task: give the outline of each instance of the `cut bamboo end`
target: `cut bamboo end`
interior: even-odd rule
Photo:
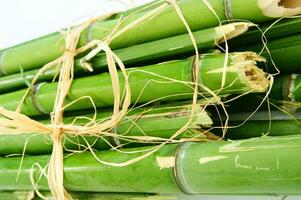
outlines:
[[[258,0],[258,4],[261,9],[266,16],[270,17],[279,18],[277,17],[291,16],[301,14],[301,1],[299,0]]]
[[[258,68],[253,65],[249,65],[245,66],[245,73],[249,81],[249,86],[253,89],[258,92],[265,92],[268,87],[270,82],[269,81],[266,76],[266,75],[262,70]]]
[[[249,89],[255,92],[265,92],[271,83],[267,77],[267,74],[261,69],[256,66],[257,62],[263,62],[267,61],[264,58],[253,52],[243,52],[241,53],[235,53],[232,58],[234,62],[233,64],[233,68],[241,68],[244,72],[244,76],[246,80]]]
[[[225,42],[225,41],[233,38],[242,34],[248,30],[250,26],[251,27],[255,25],[253,23],[241,22],[235,22],[237,23],[232,23],[220,26],[215,28],[216,36],[216,44],[219,44]]]
[[[193,125],[199,127],[197,128],[204,127],[211,127],[213,123],[212,119],[211,118],[206,111],[205,112],[203,108],[200,108],[200,110],[197,114],[197,119]]]

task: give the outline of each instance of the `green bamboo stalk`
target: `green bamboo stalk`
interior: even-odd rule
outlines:
[[[190,53],[194,51],[194,47],[188,34],[183,34],[175,36],[141,44],[120,49],[115,50],[114,53],[127,65],[136,65],[147,62],[149,63],[156,62],[160,59],[165,60],[175,56]],[[252,24],[240,22],[207,29],[193,32],[199,50],[205,50],[213,47],[218,44],[235,37],[245,32]],[[32,80],[40,69],[36,69],[21,73],[0,77],[0,93],[11,91],[26,87]],[[92,66],[97,71],[107,69],[107,62],[105,54],[101,53],[92,60]],[[53,69],[48,70],[39,77],[39,81],[51,81],[56,73],[56,69],[54,65]],[[75,68],[78,73],[83,72],[84,70],[80,63],[80,59],[75,60]]]
[[[128,69],[130,88],[131,86],[131,103],[144,103],[154,101],[163,101],[191,99],[193,94],[193,83],[194,81],[192,76],[194,57],[187,59],[168,62],[144,67]],[[218,92],[218,95],[226,96],[230,94],[237,94],[247,92],[264,92],[269,84],[265,73],[256,67],[256,61],[262,61],[262,58],[250,52],[236,53],[229,54],[228,65],[225,70],[225,84],[223,90],[221,87],[223,78],[225,59],[225,54],[209,54],[201,56],[199,79],[201,84],[199,92],[203,95],[211,95],[201,86],[203,85],[213,91]],[[97,107],[113,106],[113,94],[110,77],[109,73],[104,73],[98,75],[86,77],[74,80],[69,92],[66,103],[69,103],[83,96],[90,96]],[[42,83],[37,86],[32,94],[26,98],[25,102],[22,108],[22,113],[31,116],[50,113],[53,109],[53,104],[57,91],[57,83]],[[15,110],[26,90],[21,90],[0,95],[0,105],[9,110]],[[65,109],[71,111],[92,108],[91,102],[87,99],[84,99]],[[119,72],[120,85],[122,89],[124,86],[124,80]]]
[[[232,48],[244,46],[247,48],[247,45],[253,44],[257,42],[261,42],[262,40],[263,32],[267,31],[266,32],[264,36],[268,41],[277,39],[290,36],[293,35],[300,34],[301,30],[301,18],[294,18],[290,19],[283,19],[279,22],[275,23],[275,21],[271,21],[261,24],[258,25],[258,27],[254,27],[242,35],[238,36],[239,37],[234,38],[228,42],[228,45]],[[261,31],[257,28],[260,27]],[[274,22],[275,24],[273,25]]]
[[[118,148],[149,145],[154,145],[162,142],[162,139],[155,140],[155,138],[169,138],[187,123],[191,114],[191,105],[186,104],[172,105],[168,104],[168,105],[153,107],[148,107],[131,110],[128,114],[112,131],[117,133],[122,136],[145,136],[154,137],[152,142],[145,139],[136,140],[128,138],[122,138],[103,136],[100,137],[92,136],[81,137],[65,135],[64,142],[64,146],[67,151],[74,150],[83,150],[88,147],[86,141],[91,145],[93,149],[101,150],[106,149],[110,149],[114,147]],[[22,154],[26,144],[26,149],[25,154],[31,155],[40,154],[50,154],[52,150],[52,143],[51,136],[38,133],[13,135],[5,135],[5,133],[1,133],[0,142],[0,155],[5,156],[13,154]],[[192,120],[191,124],[187,130],[186,130],[174,139],[180,139],[184,138],[189,139],[206,140],[207,136],[202,133],[202,128],[209,127],[212,123],[211,119],[203,109],[202,106],[205,103],[198,102],[197,111]],[[76,116],[78,118],[75,124],[80,125],[84,125],[88,122],[87,118],[92,118],[93,114],[81,114]],[[107,119],[112,115],[111,111],[103,111],[97,114],[97,123]],[[72,116],[64,118],[64,123],[69,124],[73,122],[76,117]],[[50,124],[50,120],[45,120],[41,123]]]
[[[273,0],[267,5],[264,0],[247,0],[245,4],[241,4],[241,0],[232,0],[231,2],[216,0],[210,0],[208,1],[216,12],[214,14],[203,1],[195,0],[184,1],[180,0],[176,2],[181,9],[192,31],[194,31],[210,27],[217,26],[219,23],[216,16],[217,15],[221,21],[226,20],[226,15],[231,19],[243,19],[255,22],[262,22],[267,21],[273,18],[297,14],[301,13],[301,6],[297,3],[292,7],[288,1],[283,1],[279,4],[278,0]],[[2,50],[0,60],[0,69],[2,75],[10,74],[19,72],[21,67],[25,71],[39,67],[49,62],[62,55],[64,48],[64,39],[63,34],[57,32],[32,41]],[[166,8],[154,17],[150,17],[144,22],[123,33],[113,40],[111,44],[111,48],[115,49],[172,36],[185,33],[187,31],[181,20],[180,20],[173,7],[164,1],[159,1],[158,6],[166,5]],[[118,18],[106,21],[102,21],[92,24],[89,28],[82,32],[78,46],[82,46],[95,39],[103,39],[108,36],[120,21]],[[138,13],[127,16],[120,26],[121,29],[136,20],[146,13]]]
[[[300,194],[301,181],[299,177],[301,172],[300,166],[301,158],[295,155],[301,154],[301,136],[291,136],[289,137],[270,137],[247,140],[198,143],[184,143],[180,146],[174,145],[166,145],[148,157],[128,166],[120,167],[104,165],[96,161],[91,154],[86,153],[71,155],[64,160],[64,182],[66,189],[70,191],[125,192],[153,192],[176,193],[180,191],[190,194],[249,194],[247,195],[274,193],[281,194]],[[46,166],[50,156],[39,156],[25,157],[18,180],[15,179],[17,175],[21,158],[0,158],[0,190],[33,190],[29,178],[29,172],[33,167],[33,163],[37,162],[42,166]],[[95,153],[100,159],[111,162],[124,162],[146,152],[132,154],[113,151]],[[43,177],[38,183],[39,190],[48,190],[47,180]],[[146,150],[145,148],[128,149],[128,152]],[[39,170],[35,168],[35,178],[39,177]],[[147,173],[152,175],[146,178]]]
[[[286,113],[279,111],[273,111],[269,112],[265,111],[256,112],[253,116],[251,113],[230,113],[229,124],[228,123],[229,128],[226,133],[225,138],[233,140],[234,139],[243,139],[257,137],[266,136],[264,135],[271,136],[281,136],[294,135],[301,134],[301,113],[299,112],[291,114]],[[216,134],[221,136],[222,132],[220,128],[216,128],[211,131]],[[212,119],[216,122],[213,124],[220,127],[220,119],[214,118]],[[252,117],[248,119],[251,115]]]
[[[93,193],[73,192],[69,194],[75,199],[80,200],[174,200],[178,199],[176,196],[168,195],[148,194],[134,193]],[[3,200],[42,200],[42,198],[40,198],[33,192],[25,191],[3,192],[4,191],[0,192],[0,199]],[[43,192],[42,194],[49,200],[53,200],[52,196],[50,192]]]
[[[267,58],[267,64],[262,66],[264,68],[268,67],[268,72],[275,73],[275,68],[273,64],[273,62],[274,62],[276,66],[281,72],[282,73],[301,73],[300,68],[300,61],[301,41],[301,34],[291,36],[282,38],[274,40],[268,41],[267,46],[270,52],[270,56],[266,50],[264,50],[261,55]],[[253,51],[258,53],[262,51],[263,50],[263,46],[262,42],[257,44],[251,45],[247,45],[243,47],[237,49],[235,50],[240,50],[240,51],[245,49]]]

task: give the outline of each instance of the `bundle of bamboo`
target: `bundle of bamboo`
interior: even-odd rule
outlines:
[[[300,194],[299,166],[289,163],[301,161],[292,154],[301,151],[299,113],[290,113],[297,110],[300,104],[300,79],[298,65],[299,61],[300,31],[301,20],[297,18],[279,20],[279,18],[301,14],[301,3],[297,0],[247,0],[244,5],[238,0],[182,0],[174,1],[159,0],[124,12],[95,19],[80,25],[23,44],[0,50],[0,199],[29,199],[52,198],[59,200],[69,199],[175,199],[178,192],[190,194],[263,194],[269,193],[290,194]],[[283,112],[262,109],[258,113],[256,107],[266,104],[269,109],[269,101]]]

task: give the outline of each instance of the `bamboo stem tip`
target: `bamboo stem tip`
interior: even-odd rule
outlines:
[[[222,43],[226,41],[242,34],[248,30],[249,28],[250,27],[256,25],[252,23],[242,22],[235,22],[237,23],[232,23],[216,27],[215,29],[216,35],[216,44],[218,44]]]

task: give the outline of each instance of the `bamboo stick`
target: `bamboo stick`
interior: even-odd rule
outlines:
[[[154,101],[163,101],[191,99],[193,91],[192,86],[193,81],[192,76],[194,57],[189,59],[173,61],[139,68],[134,68],[128,69],[129,79],[131,90],[131,99],[132,103],[144,103]],[[228,64],[226,71],[225,87],[221,89],[223,78],[225,59],[225,54],[209,54],[201,56],[200,71],[200,94],[210,96],[207,90],[202,87],[203,85],[213,91],[218,92],[218,95],[222,95],[237,94],[247,92],[264,92],[269,84],[265,73],[256,67],[256,61],[262,61],[262,58],[250,52],[245,52],[241,53],[233,53],[229,55]],[[74,80],[68,96],[66,104],[84,96],[88,96],[92,98],[97,107],[101,107],[112,106],[114,97],[113,95],[110,76],[107,72],[99,75],[82,78]],[[44,84],[39,84],[31,95],[27,97],[22,108],[22,113],[26,115],[31,116],[50,113],[53,109],[53,103],[56,95],[57,83],[46,83]],[[15,110],[26,90],[21,90],[0,95],[0,105],[9,110]],[[93,107],[89,99],[83,99],[65,109],[70,111],[91,108]],[[120,83],[122,89],[125,81],[120,78]]]
[[[175,196],[171,195],[167,195],[136,193],[94,193],[72,192],[74,193],[70,193],[73,198],[79,200],[139,200],[175,200],[179,199]],[[3,192],[4,191],[0,192],[0,199],[3,200],[35,200],[42,200],[44,199],[38,197],[34,192],[25,191]],[[43,192],[42,194],[49,200],[53,200],[52,196],[50,192]]]
[[[164,138],[168,139],[187,123],[191,114],[191,105],[179,103],[175,105],[171,104],[160,106],[140,108],[132,110],[128,114],[114,129],[109,131],[119,134],[122,137],[96,136],[84,136],[85,140],[81,137],[65,135],[64,142],[64,146],[67,151],[75,150],[82,151],[87,148],[87,141],[95,150],[111,149],[112,147],[119,148],[138,146],[153,145],[163,142]],[[51,136],[38,133],[32,134],[5,135],[5,133],[1,133],[0,140],[0,155],[5,156],[15,154],[22,154],[25,148],[25,154],[29,155],[42,154],[50,154],[52,150]],[[201,106],[205,103],[198,102],[197,112],[194,116],[188,129],[175,138],[177,140],[183,139],[202,140],[207,140],[207,135],[203,134],[202,128],[211,126],[212,122],[210,118]],[[93,119],[93,114],[81,114],[76,117],[73,116],[64,118],[64,124],[71,124],[77,117],[76,125],[84,125],[90,121],[86,119]],[[112,115],[111,111],[103,111],[97,114],[97,122],[104,121]],[[45,120],[41,123],[50,124],[50,120]],[[134,137],[140,137],[140,139],[135,139]],[[152,138],[147,138],[147,136]]]
[[[140,64],[158,62],[158,60],[165,60],[177,56],[193,52],[194,51],[194,47],[188,34],[183,34],[175,36],[141,44],[115,50],[114,53],[127,65],[138,65]],[[193,32],[197,45],[200,50],[205,50],[213,47],[218,44],[235,37],[240,34],[244,33],[252,24],[248,23],[241,22],[237,23],[233,23],[213,28]],[[38,72],[39,68],[21,73],[0,77],[0,93],[4,93],[26,87],[32,80]],[[102,53],[92,60],[92,65],[95,71],[103,70],[102,71],[107,69],[107,62],[105,54]],[[53,68],[46,71],[43,75],[39,77],[39,81],[51,81],[56,73],[55,65]],[[77,72],[82,74],[84,70],[80,63],[80,59],[75,60],[75,68]]]
[[[271,0],[269,4],[265,4],[265,0],[247,0],[245,4],[241,4],[241,0],[232,0],[231,3],[218,0],[208,0],[215,12],[214,14],[203,1],[195,0],[184,1],[180,0],[176,2],[183,12],[190,28],[194,31],[218,25],[219,23],[216,16],[222,21],[227,19],[226,16],[230,19],[243,19],[255,22],[263,22],[278,17],[294,15],[301,13],[301,6],[297,3],[292,6],[286,1],[282,1],[280,5],[278,0]],[[4,49],[0,52],[1,58],[0,69],[2,75],[5,75],[19,72],[21,67],[23,71],[25,71],[39,67],[53,60],[62,55],[64,48],[64,39],[63,34],[57,32],[19,45]],[[185,27],[172,6],[164,1],[159,1],[157,9],[158,9],[157,15],[153,17],[149,17],[142,23],[123,33],[113,40],[111,44],[111,48],[115,49],[172,36],[185,33],[187,31]],[[111,20],[97,22],[93,24],[81,34],[79,46],[83,46],[88,42],[95,39],[102,40],[107,37],[120,21],[119,19],[113,19]],[[146,14],[137,12],[126,17],[119,26],[121,29]]]
[[[281,136],[296,135],[301,134],[301,113],[297,112],[292,114],[285,113],[280,111],[270,111],[272,112],[265,111],[261,111],[254,114],[254,115],[250,115],[253,113],[230,113],[229,124],[228,123],[229,128],[226,133],[225,138],[233,140],[236,139],[242,139],[258,137],[265,136]],[[221,136],[222,132],[220,128],[218,128],[211,131],[216,134]],[[220,119],[213,117],[213,121],[215,121],[214,125],[219,126],[220,124]],[[251,116],[253,116],[249,119],[247,119]],[[248,120],[245,122],[243,121]]]
[[[181,191],[190,194],[261,194],[274,193],[286,195],[291,194],[300,194],[300,166],[301,158],[295,155],[301,154],[301,137],[294,136],[288,137],[270,137],[247,140],[201,143],[185,143],[179,146],[175,145],[166,145],[152,155],[129,166],[117,167],[105,165],[97,162],[91,154],[86,153],[71,155],[64,160],[64,185],[69,191],[128,192],[156,192],[173,193]],[[17,175],[21,158],[0,158],[0,190],[32,190],[32,185],[28,177],[34,163],[38,162],[41,166],[46,166],[50,156],[39,156],[25,157],[23,162],[18,181],[15,179]],[[124,162],[146,152],[133,154],[110,151],[95,153],[102,160],[112,162]],[[39,190],[48,190],[47,180],[43,177],[38,183]],[[128,151],[147,150],[145,148],[128,149]],[[35,181],[39,174],[39,170],[35,168]],[[146,178],[147,173],[152,175]]]
[[[263,48],[263,44],[259,43],[252,45],[247,45],[243,47],[236,49],[241,51],[245,49],[253,51],[258,53],[263,50],[261,56],[267,57],[267,64],[262,66],[262,68],[268,68],[268,72],[272,73],[276,72],[274,67],[273,62],[280,71],[282,73],[301,73],[300,68],[300,61],[301,39],[301,34],[296,34],[298,35],[294,35],[274,40],[268,41],[267,46],[269,50],[270,54],[265,50]],[[271,59],[270,57],[271,54]]]
[[[275,21],[271,21],[261,24],[258,25],[258,27],[254,27],[242,35],[238,36],[239,37],[234,38],[228,42],[228,45],[232,48],[244,46],[247,47],[247,45],[251,45],[262,41],[263,32],[265,32],[264,37],[269,41],[286,37],[294,35],[300,34],[301,30],[301,18],[296,17],[298,18],[287,19],[283,19],[276,23]],[[261,30],[258,29],[260,28]]]

